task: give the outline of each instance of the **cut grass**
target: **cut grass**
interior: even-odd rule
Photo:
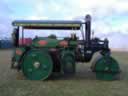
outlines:
[[[89,68],[90,67],[90,63],[84,64],[81,63],[77,64],[77,72],[75,76],[67,77],[58,77],[50,78],[49,80],[45,81],[33,81],[17,78],[17,72],[13,70],[10,69],[10,63],[12,52],[9,50],[3,50],[1,51],[0,52],[0,96],[128,96],[128,69],[127,71],[128,65],[127,61],[128,59],[128,53],[124,52],[115,52],[112,54],[118,61],[120,65],[122,71],[121,74],[121,80],[113,81],[104,81],[96,80],[95,77],[94,73],[91,72]]]

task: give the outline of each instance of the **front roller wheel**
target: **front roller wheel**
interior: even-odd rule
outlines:
[[[118,62],[113,58],[110,56],[104,56],[98,60],[95,65],[96,78],[102,80],[113,80],[118,79],[117,76],[119,74],[120,70]]]
[[[21,66],[22,68],[23,73],[27,79],[34,80],[44,80],[48,78],[51,74],[53,69],[53,63],[51,58],[47,51],[39,50],[31,50],[27,52],[23,58]]]
[[[91,68],[92,72],[95,72],[95,68],[96,62],[102,58],[103,56],[100,54],[98,54],[91,63],[92,64],[90,68]]]

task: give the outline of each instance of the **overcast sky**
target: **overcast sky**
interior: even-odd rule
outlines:
[[[119,47],[128,48],[128,43],[124,41],[128,40],[128,0],[0,0],[0,37],[2,38],[8,36],[9,38],[12,29],[11,24],[12,21],[16,19],[29,19],[34,20],[53,19],[51,20],[60,19],[82,19],[87,14],[92,14],[93,26],[92,30],[93,29],[95,33],[95,36],[99,36],[106,38],[106,37],[110,39],[110,46],[113,47]],[[121,42],[118,44],[117,40]]]

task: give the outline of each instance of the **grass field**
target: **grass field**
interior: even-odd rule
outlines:
[[[90,66],[90,64],[89,63],[85,64],[77,64],[77,72],[75,76],[69,77],[60,77],[52,78],[46,81],[34,81],[26,80],[22,78],[20,78],[15,70],[11,70],[10,67],[10,63],[12,52],[9,50],[1,50],[0,53],[0,96],[128,96],[128,53],[126,52],[114,52],[112,55],[117,59],[120,64],[121,70],[122,70],[120,80],[112,81],[104,81],[96,80],[95,78],[95,74],[92,73],[89,68]]]

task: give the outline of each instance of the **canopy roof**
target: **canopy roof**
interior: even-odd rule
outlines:
[[[17,21],[13,21],[12,25],[15,26],[22,26],[23,28],[30,29],[60,29],[64,30],[62,29],[67,30],[65,29],[70,30],[74,30],[72,29],[79,30],[80,29],[82,22],[80,21],[75,21],[71,20],[73,21],[69,20],[68,21],[66,20],[59,20],[55,21],[51,20],[15,20]]]

